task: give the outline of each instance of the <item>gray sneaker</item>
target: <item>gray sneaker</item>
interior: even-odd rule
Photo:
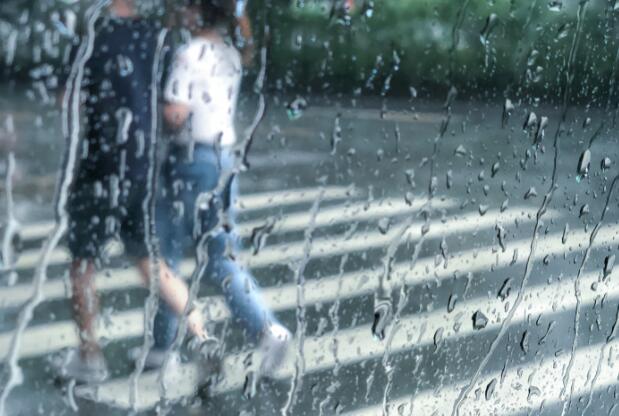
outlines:
[[[264,376],[268,377],[273,375],[282,365],[286,358],[292,338],[292,334],[286,328],[279,324],[272,324],[265,332],[259,344],[260,364],[260,376]]]
[[[70,349],[60,355],[53,358],[51,364],[58,377],[65,380],[69,380],[73,379],[78,383],[95,384],[103,382],[109,377],[109,374],[103,353],[92,354],[87,357],[83,357],[77,349]]]
[[[215,338],[210,338],[205,341],[192,343],[189,350],[191,358],[198,366],[200,385],[201,387],[205,387],[214,385],[222,375],[222,354],[223,356],[222,344]]]

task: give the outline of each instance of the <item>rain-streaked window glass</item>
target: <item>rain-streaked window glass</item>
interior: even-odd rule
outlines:
[[[619,244],[619,205],[616,122],[619,106],[619,3],[607,0],[1,0],[0,13],[0,416],[45,414],[302,415],[612,415],[617,413],[619,292],[614,265]]]

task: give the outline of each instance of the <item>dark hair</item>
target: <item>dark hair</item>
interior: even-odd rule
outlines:
[[[205,26],[212,26],[222,24],[232,24],[234,17],[234,0],[189,0],[189,6],[196,6],[200,8],[202,21]]]

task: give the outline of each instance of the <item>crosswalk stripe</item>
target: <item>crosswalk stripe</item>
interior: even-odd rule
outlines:
[[[472,299],[457,305],[455,310],[450,313],[442,309],[403,317],[399,328],[392,339],[391,354],[409,350],[412,345],[419,347],[434,344],[434,334],[440,329],[444,330],[441,343],[448,339],[464,339],[480,332],[473,328],[471,317],[478,309],[485,313],[489,321],[483,332],[498,328],[506,314],[506,304],[514,299],[514,293],[503,302],[498,297]],[[511,326],[522,324],[528,315],[534,316],[555,313],[559,310],[572,310],[575,306],[572,281],[566,279],[555,285],[538,286],[525,289],[526,293]],[[339,331],[337,338],[337,360],[343,365],[361,362],[368,359],[381,357],[384,353],[385,344],[374,339],[368,324]],[[304,346],[306,370],[310,373],[331,368],[336,364],[331,348],[334,344],[332,333],[319,337],[308,337]],[[224,380],[212,390],[214,395],[242,388],[245,372],[243,363],[247,353],[227,355],[224,360]],[[97,388],[96,401],[124,408],[129,406],[129,387],[126,378],[111,381]],[[198,381],[199,372],[195,364],[185,364],[183,368],[182,382],[174,383],[165,393],[166,398],[180,398],[193,394]],[[156,373],[143,374],[140,383],[138,409],[147,409],[157,404],[162,397]],[[580,287],[583,291],[583,302],[590,305],[599,295],[600,291],[605,292],[613,299],[619,297],[619,289],[606,280],[596,291],[586,289],[599,278],[598,273],[590,273],[582,276]],[[280,379],[290,378],[293,373],[293,364],[289,361],[275,376]],[[582,378],[583,373],[578,365],[572,374],[574,379]],[[89,388],[84,388],[79,394],[89,396]],[[559,385],[556,373],[553,381],[545,383]],[[467,403],[475,396],[473,392],[467,399]],[[432,414],[423,411],[419,414]],[[577,363],[586,362],[584,358]],[[471,414],[464,410],[462,414]],[[578,352],[583,355],[584,349]]]
[[[564,402],[567,398],[561,397],[562,377],[569,360],[569,353],[558,356],[545,356],[540,359],[535,359],[530,363],[507,371],[503,374],[495,371],[485,375],[475,388],[481,388],[482,393],[477,398],[473,392],[463,403],[461,415],[521,415],[525,412],[538,409],[543,405],[547,409]],[[598,392],[612,386],[617,386],[617,363],[616,358],[619,340],[615,338],[603,346],[591,345],[580,347],[575,354],[570,380],[573,384],[572,397],[576,397],[589,394],[591,387]],[[397,414],[408,415],[413,414],[428,415],[432,414],[449,415],[462,387],[462,382],[456,385],[451,384],[441,389],[424,390],[411,396],[390,400],[387,407],[389,414]],[[353,411],[342,413],[347,416],[373,416],[383,414],[381,404]],[[493,393],[487,400],[485,396],[486,388],[492,380],[498,380]],[[597,366],[601,359],[601,364],[598,372]]]
[[[513,221],[519,218],[531,221],[532,209],[522,208],[515,208],[507,212],[491,211],[482,217],[475,213],[467,213],[455,218],[451,218],[443,222],[439,221],[433,222],[427,234],[429,238],[439,236],[445,233],[449,234],[487,228],[493,226],[499,218],[503,221]],[[347,239],[345,235],[339,234],[332,238],[321,239],[314,242],[312,252],[312,257],[317,258],[327,257],[384,246],[389,243],[397,232],[398,227],[394,225],[387,233],[375,232],[364,232]],[[255,257],[251,250],[243,250],[239,255],[239,260],[249,268],[256,268],[288,262],[300,257],[303,252],[303,242],[293,242],[264,247]],[[141,282],[138,276],[127,270],[119,271],[111,271],[113,277],[108,277],[100,274],[96,282],[101,291],[140,286]],[[17,306],[30,297],[31,291],[25,284],[0,290],[0,307]],[[67,292],[67,286],[65,282],[55,279],[47,282],[44,290],[47,299],[55,299],[64,297]],[[329,223],[336,218],[346,221],[350,218],[344,215],[337,217],[338,208],[334,208],[333,212],[325,212],[317,218],[317,225]],[[190,275],[196,263],[191,259],[182,260],[180,267],[181,274],[185,276]],[[421,221],[412,224],[406,238],[419,238],[421,234]],[[116,245],[111,249],[118,252],[120,248]],[[351,212],[353,217],[357,216],[355,208]],[[450,201],[444,201],[442,205],[448,205]],[[295,221],[301,226],[303,221]],[[551,211],[550,216],[555,215]]]
[[[316,219],[316,226],[321,227],[349,222],[354,219],[356,221],[365,221],[376,218],[397,216],[417,209],[427,201],[421,199],[410,206],[403,201],[394,199],[387,199],[368,204],[364,202],[351,203],[344,206],[330,207],[320,211]],[[100,275],[97,281],[98,289],[104,291],[141,285],[141,281],[133,272],[126,270],[113,270],[113,277]],[[13,307],[21,304],[28,299],[31,293],[31,285],[27,283],[0,289],[0,307]],[[309,212],[290,214],[277,221],[272,234],[303,230],[309,220]],[[65,297],[67,287],[66,283],[58,279],[47,281],[44,291],[47,300]],[[264,224],[263,220],[251,221],[240,224],[238,233],[244,236],[249,236],[254,228]],[[436,202],[435,208],[448,208],[454,205],[452,200],[445,200]],[[184,263],[181,269],[184,275],[190,274],[194,264],[189,261]],[[122,248],[118,245],[111,245],[108,254],[113,255],[120,255]],[[64,248],[59,248],[60,256],[68,256]],[[30,256],[34,258],[35,254],[34,250]],[[31,260],[22,260],[22,265],[26,262]]]
[[[258,193],[253,193],[241,196],[237,204],[237,209],[240,213],[268,208],[275,206],[287,206],[297,204],[310,202],[314,200],[319,196],[320,188],[300,188],[298,189],[290,189],[282,191],[274,191]],[[22,226],[20,231],[21,237],[25,240],[37,240],[46,237],[53,230],[54,223],[50,221],[44,221],[46,222],[34,223]],[[357,188],[332,186],[334,187],[325,187],[324,196],[324,200],[335,200],[361,196],[361,192]]]
[[[395,287],[403,282],[409,285],[437,279],[446,279],[452,277],[455,271],[472,272],[488,270],[492,266],[508,265],[512,262],[512,250],[517,250],[522,253],[515,263],[520,264],[526,259],[530,240],[522,239],[509,243],[509,252],[493,254],[493,248],[488,246],[455,253],[448,261],[448,267],[435,268],[435,258],[423,258],[419,260],[412,271],[407,263],[399,263],[394,266],[394,277]],[[76,344],[77,340],[73,323],[65,321],[28,328],[21,352],[21,357],[33,357]],[[108,325],[99,329],[100,336],[112,340],[140,336],[143,330],[143,315],[141,308],[117,313]],[[378,278],[375,271],[348,272],[341,277],[340,298],[345,299],[373,293],[378,286]],[[317,280],[310,280],[305,284],[306,300],[308,304],[334,301],[338,295],[339,282],[336,275]],[[264,288],[262,292],[267,304],[276,311],[280,311],[294,308],[296,299],[296,285],[285,285],[281,287]],[[561,242],[561,234],[553,234],[542,240],[536,258],[540,259],[547,254],[560,253],[572,244],[578,245],[583,239],[584,233],[574,232],[570,236],[565,247]],[[202,303],[208,306],[208,316],[214,320],[226,319],[229,315],[221,297],[209,297]],[[10,333],[0,334],[0,355],[6,353],[11,337]],[[618,226],[600,230],[598,241],[603,241],[606,236],[619,231]]]
[[[325,208],[317,215],[316,226],[321,227],[356,221],[365,221],[375,218],[396,216],[409,212],[414,212],[427,202],[426,198],[415,201],[409,206],[403,200],[389,198],[387,199],[374,201],[370,203],[364,202],[352,202],[348,201],[336,206]],[[280,219],[275,218],[273,234],[283,233],[303,230],[309,220],[309,212],[297,212],[285,215]],[[15,267],[19,270],[34,268],[39,261],[40,249],[30,249],[22,253]],[[240,237],[249,237],[255,228],[265,225],[266,219],[243,221],[237,227]],[[66,247],[58,247],[52,254],[50,265],[62,264],[69,261],[70,255]],[[434,204],[435,209],[444,209],[454,207],[455,201],[451,199],[437,200]],[[122,254],[122,246],[113,243],[108,246],[107,255],[113,257]]]

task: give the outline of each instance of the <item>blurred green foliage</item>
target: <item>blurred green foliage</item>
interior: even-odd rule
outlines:
[[[616,23],[619,12],[614,0],[382,0],[357,0],[355,9],[348,14],[343,11],[338,0],[248,0],[249,8],[258,44],[266,42],[268,49],[268,81],[271,88],[287,93],[308,94],[409,95],[413,89],[423,96],[444,97],[452,85],[461,94],[485,98],[517,97],[532,101],[561,101],[570,75],[570,100],[582,100],[597,106],[615,102],[615,85],[618,50]],[[0,44],[0,65],[5,79],[26,79],[32,74],[31,70],[47,63],[57,64],[63,57],[63,48],[69,40],[54,33],[53,20],[62,17],[62,11],[72,7],[78,17],[78,30],[86,9],[93,1],[70,2],[51,0],[30,1],[4,0],[0,10],[0,30],[3,40]],[[143,10],[165,21],[171,0],[142,0]],[[8,38],[12,32],[18,33],[15,59],[7,66]],[[584,5],[579,42],[575,45],[579,5]],[[574,45],[573,64],[567,65]],[[50,47],[50,39],[58,42],[58,48]],[[265,24],[270,28],[268,39],[264,35]]]
[[[313,92],[408,95],[411,86],[423,94],[445,94],[452,84],[463,94],[499,96],[520,96],[532,100],[561,99],[566,84],[567,64],[578,24],[578,1],[565,1],[562,7],[553,4],[553,0],[385,0],[372,3],[366,0],[346,19],[342,13],[332,15],[328,2],[306,2],[301,6],[273,7],[269,19],[272,30],[270,69],[271,81],[286,91],[308,88]],[[611,95],[616,75],[617,35],[615,23],[619,15],[612,0],[591,0],[585,4],[580,39],[570,72],[573,79],[572,98],[605,102]],[[253,10],[258,17],[260,7]]]

